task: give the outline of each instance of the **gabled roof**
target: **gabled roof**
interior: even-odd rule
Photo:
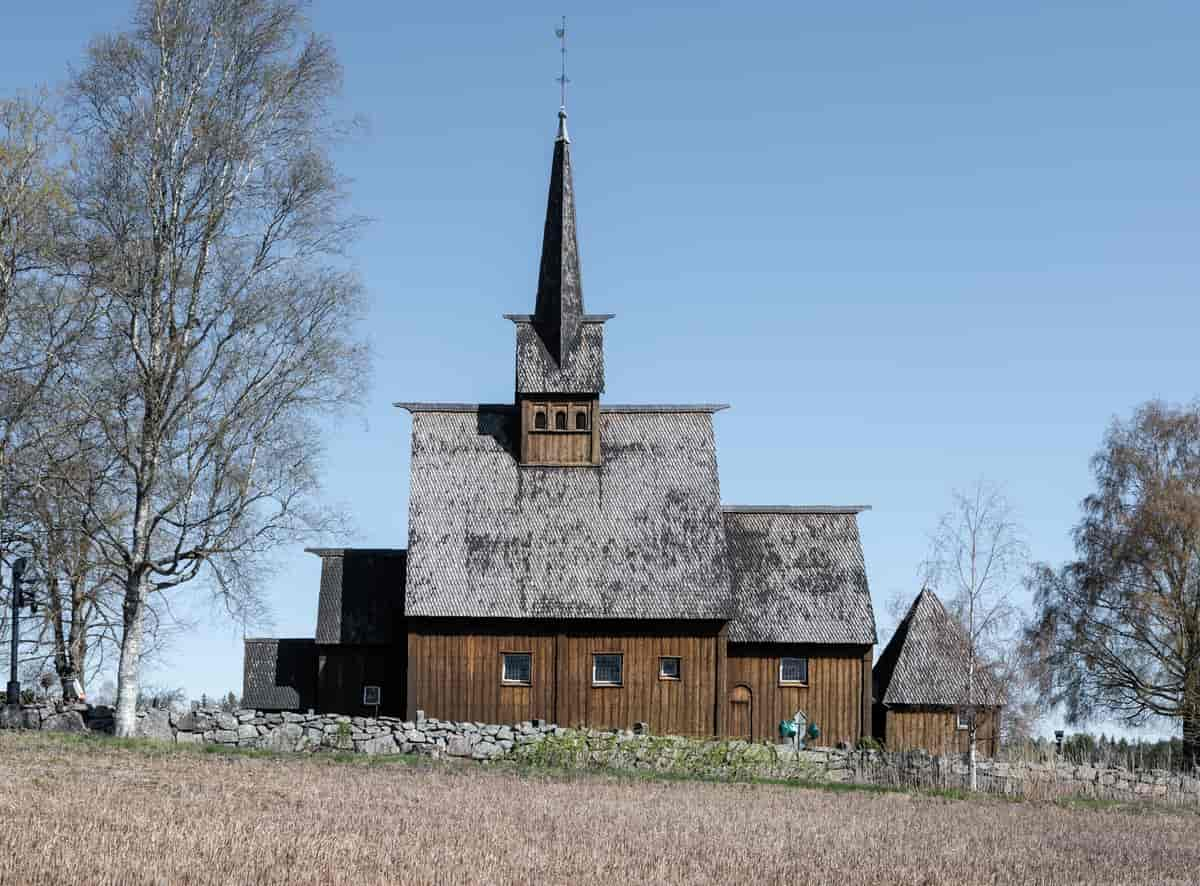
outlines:
[[[877,636],[856,517],[864,507],[811,506],[807,507],[725,506],[724,518],[731,565],[735,614],[729,628],[729,641],[859,644],[874,644]]]
[[[962,626],[946,609],[933,591],[925,589],[916,598],[873,669],[876,699],[885,704],[952,706],[966,702],[968,678],[968,638]],[[975,704],[1002,705],[1004,701],[1002,690],[986,667],[976,668]]]
[[[516,457],[516,411],[508,406],[450,407],[440,412],[410,404],[413,416],[406,614],[410,616],[677,619],[727,619],[730,612],[730,581],[710,407],[648,407],[648,411],[600,410],[601,464],[593,466],[549,467],[521,466]]]
[[[322,557],[322,568],[315,639],[317,643],[387,644],[393,641],[395,620],[402,617],[404,612],[404,577],[406,550],[397,549],[310,548],[306,551]]]
[[[316,646],[313,639],[247,638],[244,642],[244,665],[242,703],[244,707],[266,710],[303,710],[315,706]]]

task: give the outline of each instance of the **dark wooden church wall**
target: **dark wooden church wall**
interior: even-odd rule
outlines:
[[[408,643],[410,700],[408,716],[413,717],[417,709],[424,710],[426,717],[451,720],[469,720],[487,723],[513,723],[536,718],[553,720],[554,686],[554,637],[517,631],[485,634],[441,632],[435,628],[410,629]],[[531,653],[531,686],[502,685],[501,678],[502,654],[508,652]]]
[[[380,686],[381,690],[380,715],[401,716],[405,715],[406,699],[405,659],[403,647],[381,646],[326,645],[317,647],[317,706],[319,711],[354,716],[373,716],[376,708],[363,705],[363,686],[368,685]]]
[[[739,693],[739,702],[726,705],[725,733],[731,736],[779,742],[779,721],[791,718],[800,709],[822,730],[817,745],[832,746],[841,741],[853,743],[870,732],[870,679],[872,652],[871,647],[853,646],[843,647],[788,644],[729,644],[727,689],[732,700],[739,686],[750,689],[750,700],[746,702],[744,690]],[[808,682],[806,686],[779,685],[779,664],[782,656],[808,658]],[[752,729],[752,735],[745,735],[747,721]]]
[[[456,623],[412,620],[408,631],[410,717],[420,708],[428,717],[506,723],[538,718],[569,726],[630,728],[640,720],[658,734],[713,735],[720,649],[719,623],[598,622],[590,624],[542,621]],[[598,653],[623,654],[623,682],[620,687],[592,686],[592,655]],[[501,684],[501,661],[504,652],[528,652],[532,655],[530,687]],[[677,681],[659,679],[659,660],[663,655],[681,658],[681,678]]]
[[[714,731],[713,708],[716,691],[716,630],[707,636],[661,634],[657,635],[631,635],[618,633],[565,636],[559,647],[563,677],[558,699],[557,723],[568,726],[586,725],[597,728],[631,728],[635,722],[646,722],[654,734],[711,735]],[[610,652],[623,654],[623,685],[619,687],[592,686],[592,654]],[[664,680],[658,675],[662,656],[680,657],[680,680]]]
[[[884,730],[881,739],[888,750],[902,751],[924,749],[936,755],[968,752],[968,731],[957,729],[957,713],[950,707],[893,706],[884,712]],[[1000,709],[992,708],[981,714],[977,736],[977,748],[979,755],[993,756],[998,742]]]

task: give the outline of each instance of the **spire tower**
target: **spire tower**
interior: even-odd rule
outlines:
[[[576,230],[575,205],[570,152],[570,140],[567,133],[565,109],[560,109],[558,130],[554,147],[533,325],[555,362],[561,367],[578,340],[584,312],[581,272]]]

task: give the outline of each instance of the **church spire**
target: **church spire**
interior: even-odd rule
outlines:
[[[555,141],[533,324],[550,354],[561,367],[578,340],[584,312],[580,264],[575,222],[575,207],[570,155],[570,140],[567,133],[565,108],[560,108],[557,137]]]

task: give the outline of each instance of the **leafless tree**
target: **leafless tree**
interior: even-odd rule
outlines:
[[[62,429],[61,408],[64,385],[89,333],[94,305],[70,274],[65,250],[72,214],[68,185],[70,169],[66,142],[49,96],[44,93],[0,100],[0,560],[10,564],[10,554],[28,554],[36,537],[38,499],[42,496],[46,445]]]
[[[253,603],[263,556],[280,545],[328,528],[337,515],[321,504],[319,474],[322,449],[318,419],[359,401],[366,372],[366,349],[357,336],[362,287],[340,257],[358,222],[343,215],[344,188],[331,163],[330,101],[340,84],[340,69],[330,43],[309,33],[298,2],[291,0],[139,0],[131,31],[95,40],[69,94],[80,154],[75,190],[78,276],[98,300],[95,344],[71,407],[85,411],[116,460],[103,499],[119,503],[117,522],[98,518],[88,523],[95,548],[121,585],[122,615],[116,718],[118,734],[133,734],[146,618],[151,598],[200,577],[237,616]]]
[[[1047,703],[1064,703],[1069,723],[1085,722],[1100,711],[1111,714],[1135,726],[1156,715],[1181,722],[1184,758],[1192,766],[1200,760],[1200,400],[1180,407],[1153,400],[1139,407],[1128,421],[1114,420],[1091,463],[1097,490],[1082,501],[1083,516],[1074,531],[1077,560],[1057,569],[1040,563],[1032,578],[1037,614],[1027,636],[1039,662],[1042,694]]]
[[[1020,582],[1027,559],[1027,549],[1013,510],[999,488],[980,479],[969,491],[954,491],[951,509],[943,515],[932,537],[930,555],[923,567],[925,585],[939,591],[950,613],[960,621],[965,633],[966,674],[959,709],[967,723],[969,780],[971,790],[977,789],[977,712],[983,701],[981,671],[990,668],[993,683],[1004,678],[999,667],[1010,661],[1005,648],[1011,645],[1011,631],[1015,623],[1016,610],[1012,600]]]

